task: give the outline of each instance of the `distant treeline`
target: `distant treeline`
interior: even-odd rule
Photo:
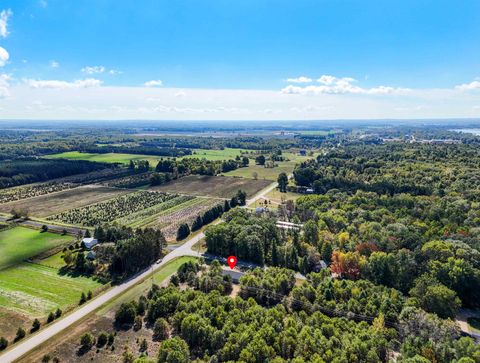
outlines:
[[[0,164],[0,189],[36,182],[46,181],[47,180],[95,171],[107,168],[112,168],[112,164],[98,163],[81,160],[61,160],[33,159],[21,159],[13,161],[5,161]]]

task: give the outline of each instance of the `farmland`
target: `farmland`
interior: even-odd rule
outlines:
[[[125,195],[121,195],[103,202],[88,205],[83,207],[71,209],[67,211],[54,215],[48,218],[50,220],[58,220],[65,223],[77,225],[94,226],[104,223],[113,221],[116,219],[125,217],[127,215],[164,202],[174,196],[159,192],[145,191],[138,191]]]
[[[0,191],[0,204],[29,198],[39,196],[72,188],[76,187],[77,185],[70,183],[64,183],[49,182],[45,183],[42,183],[24,186],[10,188],[4,189]]]
[[[194,198],[167,210],[154,216],[154,220],[146,226],[158,229],[162,231],[167,241],[172,241],[175,239],[178,228],[182,223],[186,223],[190,225],[196,217],[219,202],[218,200],[203,198]]]
[[[71,241],[73,237],[67,236],[63,236],[47,232],[41,233],[39,231],[21,227],[14,227],[16,228],[7,229],[0,232],[0,270],[55,247],[65,244]]]
[[[246,152],[250,152],[250,150],[246,150],[233,148],[226,148],[222,150],[200,149],[192,149],[192,155],[187,155],[178,159],[189,158],[204,158],[208,160],[223,160],[234,159],[238,156],[242,155]]]
[[[0,270],[0,318],[0,330],[7,336],[12,337],[17,328],[22,325],[26,328],[31,324],[31,320],[36,317],[43,320],[50,312],[59,308],[64,311],[73,306],[77,305],[81,292],[94,291],[101,287],[100,283],[85,277],[72,277],[60,275],[57,269],[31,263],[21,263],[12,267]]]
[[[157,214],[173,210],[184,203],[190,200],[196,198],[189,196],[172,196],[172,199],[169,199],[164,202],[128,215],[124,217],[118,219],[115,221],[119,224],[131,227],[141,227],[154,221],[157,216]]]
[[[95,153],[84,153],[76,151],[71,151],[57,154],[49,155],[48,158],[53,159],[85,160],[99,162],[113,163],[128,164],[132,159],[133,161],[140,160],[146,160],[148,161],[153,168],[161,157],[157,156],[136,154],[114,153],[107,153],[103,154]]]
[[[12,209],[23,210],[27,210],[31,216],[40,217],[44,217],[63,212],[68,209],[82,207],[93,203],[97,203],[130,192],[127,190],[122,190],[94,185],[88,185],[66,190],[55,193],[42,195],[37,197],[13,202],[0,205],[0,212],[9,213]]]
[[[314,157],[301,156],[293,153],[283,153],[283,156],[289,160],[281,161],[274,163],[279,166],[277,166],[270,168],[260,165],[255,165],[252,160],[248,166],[224,173],[224,175],[238,177],[256,179],[254,178],[276,181],[279,174],[283,172],[288,175],[292,173],[294,169],[296,164]]]
[[[270,181],[260,180],[254,180],[242,178],[236,178],[217,176],[203,176],[191,175],[153,188],[151,189],[172,193],[176,193],[200,196],[206,196],[220,198],[231,198],[240,189],[246,192],[248,197],[251,197],[270,184]]]

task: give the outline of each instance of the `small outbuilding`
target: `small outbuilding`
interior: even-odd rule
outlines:
[[[90,249],[94,247],[94,246],[98,244],[98,240],[94,238],[83,238],[82,243],[82,244],[86,249]]]
[[[95,260],[96,256],[95,252],[93,251],[89,251],[86,257],[87,259],[92,261]]]

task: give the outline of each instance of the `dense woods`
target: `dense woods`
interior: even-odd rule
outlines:
[[[257,363],[266,362],[388,362],[394,350],[400,351],[399,362],[424,362],[427,354],[438,362],[475,362],[480,354],[480,348],[469,338],[462,338],[454,324],[412,307],[408,307],[402,294],[395,290],[376,286],[366,281],[341,281],[333,279],[327,274],[311,274],[308,280],[295,288],[295,279],[291,270],[272,268],[265,271],[258,269],[246,274],[241,280],[240,296],[233,298],[229,297],[231,283],[228,276],[222,276],[219,263],[215,260],[209,267],[193,262],[184,263],[172,278],[170,286],[162,288],[154,286],[146,296],[122,305],[116,313],[116,324],[132,327],[137,319],[145,320],[154,332],[154,339],[160,340],[158,362],[188,362],[196,359],[200,362],[223,362],[236,361]],[[188,289],[175,287],[181,284]]]
[[[50,179],[59,178],[76,174],[81,174],[112,167],[111,165],[80,160],[58,160],[36,159],[32,158],[12,161],[3,161],[0,166],[0,189],[25,184],[49,180]]]

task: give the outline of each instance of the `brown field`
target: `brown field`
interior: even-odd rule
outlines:
[[[13,209],[17,209],[28,210],[30,216],[42,218],[54,214],[70,209],[84,206],[109,199],[121,194],[125,194],[132,191],[111,188],[95,185],[89,185],[72,189],[40,196],[23,200],[7,203],[0,205],[0,212],[8,213]]]
[[[271,184],[273,182],[266,180],[257,180],[242,178],[237,178],[221,176],[206,176],[190,175],[157,187],[153,187],[153,190],[157,190],[165,192],[201,196],[205,196],[221,198],[230,198],[236,194],[239,189],[244,190],[249,198],[253,196],[261,190]]]

